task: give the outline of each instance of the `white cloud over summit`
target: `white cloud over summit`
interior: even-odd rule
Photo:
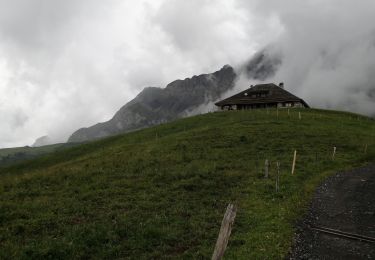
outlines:
[[[237,66],[250,58],[253,53],[272,42],[283,55],[283,63],[275,77],[274,81],[284,81],[288,87],[315,106],[350,110],[374,115],[375,25],[375,3],[369,0],[357,2],[344,0],[308,1],[288,0],[284,1],[206,0],[128,0],[122,1],[76,0],[0,0],[0,147],[6,147],[31,144],[36,138],[47,134],[56,141],[64,141],[76,129],[109,119],[117,110],[146,86],[163,86],[176,79],[214,71],[226,64]]]
[[[272,13],[277,14],[284,29],[283,33],[276,41],[277,48],[283,53],[283,64],[275,77],[275,81],[285,81],[291,89],[301,96],[305,98],[314,106],[323,108],[338,109],[361,113],[375,116],[375,80],[374,76],[375,68],[375,1],[362,1],[358,2],[334,0],[326,1],[296,1],[288,0],[283,1],[267,1],[259,2],[258,9],[266,15]]]

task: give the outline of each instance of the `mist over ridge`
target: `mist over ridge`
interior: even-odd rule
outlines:
[[[31,145],[38,136],[48,135],[53,142],[64,142],[77,129],[110,120],[117,111],[149,86],[164,87],[170,82],[202,74],[209,74],[226,64],[232,65],[237,76],[233,91],[241,90],[259,82],[284,82],[287,89],[304,99],[314,107],[350,111],[375,116],[375,30],[374,17],[375,3],[370,0],[355,2],[347,0],[311,1],[287,0],[282,2],[274,0],[264,1],[255,0],[211,1],[148,0],[136,1],[68,1],[16,0],[11,2],[3,0],[0,4],[0,72],[0,147]],[[266,53],[275,68],[275,73],[270,77],[255,77],[246,73],[245,65],[260,53]],[[210,104],[202,104],[186,112],[191,114],[207,110]]]

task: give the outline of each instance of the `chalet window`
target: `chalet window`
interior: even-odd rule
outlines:
[[[285,104],[287,108],[288,107],[293,107],[293,103],[289,102]]]
[[[259,92],[251,93],[251,97],[254,98],[267,97],[268,93],[268,91],[261,91]]]

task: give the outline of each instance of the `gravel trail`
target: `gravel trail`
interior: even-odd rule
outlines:
[[[346,172],[340,172],[326,180],[316,191],[308,213],[303,221],[298,224],[297,232],[294,245],[291,254],[288,258],[293,259],[375,259],[375,243],[365,242],[350,239],[327,234],[310,229],[311,226],[319,226],[356,234],[375,238],[375,165],[371,165]]]

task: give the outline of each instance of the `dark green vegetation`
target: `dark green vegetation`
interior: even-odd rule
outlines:
[[[317,110],[300,110],[303,118],[298,120],[298,110],[280,110],[278,118],[276,111],[259,110],[215,113],[179,120],[175,122],[78,146],[37,159],[0,170],[0,258],[142,258],[210,258],[212,253],[226,206],[231,201],[239,207],[226,255],[227,259],[277,259],[286,256],[292,242],[294,221],[301,217],[313,189],[322,179],[336,171],[362,165],[375,158],[374,121],[368,118],[347,113]],[[275,165],[278,160],[281,164],[280,193],[275,192]],[[270,179],[263,179],[264,159],[271,160]],[[298,154],[295,176],[290,175],[293,153],[297,148]],[[335,160],[330,159],[335,145],[337,149]]]
[[[0,167],[9,166],[16,163],[27,160],[34,159],[42,155],[43,155],[63,149],[69,147],[76,145],[77,144],[72,143],[68,143],[66,144],[63,143],[59,144],[49,145],[38,147],[31,147],[27,146],[23,147],[9,148],[0,149]]]

